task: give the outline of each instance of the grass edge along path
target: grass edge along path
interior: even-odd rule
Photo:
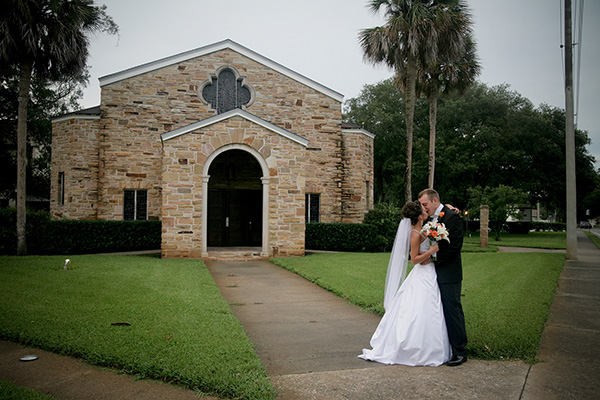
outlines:
[[[529,363],[535,362],[543,330],[564,262],[564,254],[532,253],[463,253],[464,277],[462,291],[464,308],[469,339],[468,349],[471,356],[481,359],[498,360],[519,359]],[[383,314],[383,293],[389,253],[327,253],[295,258],[274,258],[271,262],[301,276],[365,310],[379,315]]]
[[[57,400],[56,398],[50,395],[45,394],[35,390],[15,385],[8,381],[0,380],[0,399],[7,400]]]
[[[67,271],[63,270],[65,256],[0,257],[0,330],[0,338],[61,354],[80,358],[92,364],[115,369],[130,374],[177,384],[202,393],[237,399],[275,399],[275,392],[263,366],[241,325],[222,296],[203,262],[199,260],[131,256],[84,255],[72,257]]]
[[[593,233],[589,231],[584,231],[584,232],[592,241],[596,246],[596,247],[600,248],[600,237]]]
[[[524,234],[517,234],[501,233],[499,241],[495,240],[495,234],[490,231],[488,242],[488,246],[519,247],[530,248],[553,249],[566,249],[566,232],[532,232]],[[464,238],[464,244],[468,246],[471,245],[479,245],[480,241],[479,232],[471,232],[469,236]],[[465,251],[465,247],[463,247],[463,252]]]

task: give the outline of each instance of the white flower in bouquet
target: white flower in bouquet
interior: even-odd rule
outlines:
[[[427,239],[429,239],[431,244],[443,240],[450,242],[449,235],[448,231],[443,223],[433,222],[427,222],[422,228],[422,233],[424,233]],[[431,257],[434,262],[437,258],[437,252]]]

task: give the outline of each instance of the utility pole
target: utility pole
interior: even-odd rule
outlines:
[[[566,122],[565,130],[566,136],[566,192],[567,211],[566,215],[567,231],[567,240],[566,259],[577,260],[577,217],[576,192],[575,140],[574,123],[573,78],[573,51],[572,28],[572,15],[571,0],[565,0],[565,10],[564,15],[565,21],[565,87],[566,109],[565,108]]]

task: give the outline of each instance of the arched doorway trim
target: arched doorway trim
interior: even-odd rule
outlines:
[[[269,226],[268,221],[269,211],[268,213],[269,201],[269,169],[266,161],[258,151],[251,147],[243,144],[233,143],[221,147],[213,152],[207,159],[204,165],[202,175],[202,230],[201,247],[202,257],[208,257],[207,243],[208,239],[208,190],[210,175],[208,174],[212,162],[221,154],[230,150],[241,150],[250,153],[257,161],[261,168],[263,177],[261,177],[263,196],[262,207],[263,205],[262,216],[262,246],[261,257],[268,257],[268,232]]]

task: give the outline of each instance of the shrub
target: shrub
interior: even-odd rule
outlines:
[[[506,222],[505,227],[507,232],[513,234],[528,234],[531,228],[531,223],[529,222]]]
[[[385,238],[379,234],[376,226],[368,224],[323,223],[308,223],[306,226],[306,249],[354,252],[371,252],[382,251],[385,246]]]
[[[28,211],[27,218],[27,254],[79,254],[158,249],[161,245],[161,221],[124,221],[84,220],[51,220],[48,213],[43,211]],[[17,241],[16,232],[16,211],[13,207],[0,210],[0,254],[15,254]]]
[[[543,222],[535,221],[531,223],[532,227],[532,229],[539,232],[540,231],[550,231],[561,232],[566,230],[566,224],[561,222]]]
[[[75,220],[58,220],[48,222],[44,227],[43,234],[44,238],[43,245],[43,254],[83,254],[139,250],[158,249],[161,245],[161,221],[111,221],[95,220],[91,221]]]
[[[382,251],[391,251],[400,222],[402,218],[401,213],[401,208],[388,204],[383,203],[378,205],[366,214],[363,223],[373,225],[377,228],[378,235],[385,239]]]
[[[0,210],[0,254],[16,254],[17,241],[16,228],[16,208],[4,208]]]

